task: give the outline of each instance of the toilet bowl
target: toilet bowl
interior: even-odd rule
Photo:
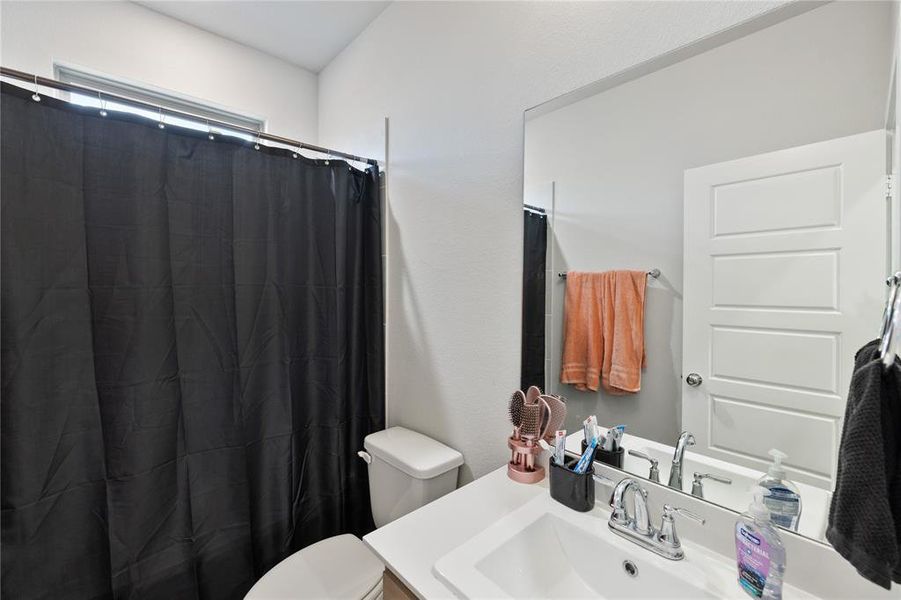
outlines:
[[[259,600],[336,599],[375,600],[381,597],[381,584],[384,567],[377,557],[356,537],[350,534],[344,534],[325,539],[301,550],[284,559],[271,569],[257,582],[246,596],[244,600]]]
[[[359,454],[368,464],[369,488],[373,519],[376,527],[380,527],[454,490],[456,486],[458,470],[464,459],[460,453],[426,436],[402,427],[394,427],[368,435],[364,440],[364,449]],[[376,600],[382,597],[382,577],[384,566],[359,538],[346,533],[322,540],[287,557],[266,573],[245,596],[245,600],[294,600],[331,598],[345,600]]]

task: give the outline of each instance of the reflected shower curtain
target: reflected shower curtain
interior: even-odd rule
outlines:
[[[547,222],[546,215],[525,209],[524,214],[523,287],[521,361],[521,390],[527,390],[529,386],[536,385],[545,391],[545,341]]]
[[[39,104],[18,88],[2,84],[2,216],[2,593],[4,598],[241,598],[257,578],[288,554],[325,537],[344,532],[361,535],[372,529],[366,465],[356,456],[365,435],[383,427],[383,313],[378,172],[352,170],[344,163],[291,158],[291,152],[220,140],[126,116],[106,117],[45,97]]]

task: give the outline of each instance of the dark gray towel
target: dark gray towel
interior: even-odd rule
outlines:
[[[862,347],[855,357],[855,367],[848,396],[837,469],[836,486],[831,504],[826,537],[836,550],[855,567],[862,576],[887,589],[891,589],[891,580],[901,583],[901,459],[899,455],[901,431],[901,381],[898,362],[887,371],[882,367],[877,340]]]

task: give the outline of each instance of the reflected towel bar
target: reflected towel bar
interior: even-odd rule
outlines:
[[[657,268],[653,268],[647,272],[647,275],[655,279],[660,277],[661,271]],[[564,272],[558,272],[557,274],[558,278],[566,279],[568,273]]]

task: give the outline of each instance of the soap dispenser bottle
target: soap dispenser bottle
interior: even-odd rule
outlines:
[[[756,485],[753,489],[753,500],[747,512],[742,514],[736,522],[735,529],[735,542],[739,584],[750,597],[766,600],[782,600],[782,585],[786,562],[786,552],[780,537],[770,518],[770,511],[763,501],[769,491]]]
[[[797,531],[802,509],[802,503],[799,491],[795,484],[786,479],[786,473],[782,462],[788,455],[776,449],[772,449],[767,453],[773,457],[773,462],[765,475],[758,480],[757,484],[770,492],[764,499],[765,505],[769,508],[772,522],[776,525],[792,530]]]

